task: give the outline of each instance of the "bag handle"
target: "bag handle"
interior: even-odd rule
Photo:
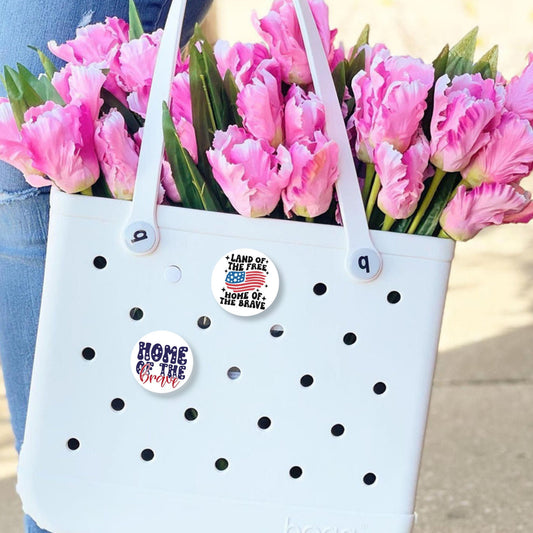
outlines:
[[[339,152],[339,177],[336,188],[346,236],[347,250],[345,265],[348,272],[358,280],[367,281],[375,279],[382,270],[382,258],[372,241],[368,226],[351,149],[328,62],[308,0],[293,0],[304,40],[316,93],[323,101],[326,113],[326,128],[328,137],[338,144]],[[162,103],[169,99],[185,10],[186,0],[174,0],[170,8],[154,71],[153,83],[148,104],[143,142],[141,146],[132,210],[125,232],[126,245],[134,254],[145,254],[153,252],[158,246],[159,232],[156,220],[157,199],[164,146],[162,123]]]

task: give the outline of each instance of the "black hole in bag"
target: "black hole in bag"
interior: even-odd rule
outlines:
[[[282,336],[284,332],[284,327],[278,324],[273,326],[272,326],[270,330],[270,334],[275,338],[278,338]]]
[[[318,283],[314,285],[313,290],[314,294],[315,294],[319,296],[324,295],[327,291],[327,286],[323,283]]]
[[[294,479],[298,479],[299,478],[303,475],[303,471],[301,467],[297,466],[295,466],[291,468],[289,472],[290,476]]]
[[[119,411],[123,410],[125,406],[125,401],[120,398],[116,398],[112,400],[111,405],[111,406],[114,411]]]
[[[75,438],[72,438],[68,440],[67,445],[70,450],[74,451],[80,448],[80,442],[79,440]]]
[[[98,269],[104,269],[107,265],[107,261],[105,257],[101,256],[96,256],[93,261],[93,265]]]
[[[391,291],[387,296],[387,301],[391,304],[395,304],[399,303],[401,299],[401,295],[399,292],[395,291]]]
[[[314,382],[314,378],[310,375],[305,375],[301,378],[300,382],[303,387],[310,387]]]
[[[382,382],[379,382],[375,384],[373,389],[375,394],[377,395],[381,395],[385,393],[387,389],[387,388],[386,384]]]
[[[346,333],[343,338],[343,342],[347,345],[354,345],[357,340],[357,336],[352,332],[348,332],[350,333]]]
[[[368,473],[364,476],[363,481],[364,483],[369,486],[374,484],[376,482],[377,478],[375,474],[373,473]]]
[[[240,378],[241,376],[241,369],[235,366],[229,369],[227,373],[228,377],[232,380],[236,380]]]
[[[331,429],[332,436],[339,437],[343,435],[345,431],[345,427],[344,426],[340,424],[335,424]]]
[[[270,418],[268,417],[261,417],[258,421],[258,427],[261,429],[265,430],[269,428],[270,428],[271,424],[272,423]]]
[[[135,307],[131,309],[129,314],[131,319],[137,321],[142,319],[144,315],[144,313],[142,309],[137,307]]]
[[[228,469],[229,465],[229,463],[227,459],[223,458],[219,458],[215,463],[215,468],[220,471],[224,471]]]
[[[96,353],[94,349],[90,347],[87,347],[82,350],[82,355],[84,359],[89,361],[94,359],[96,354]]]
[[[192,408],[189,408],[185,411],[184,415],[187,421],[193,421],[197,419],[198,417],[198,412],[196,409]]]
[[[153,460],[155,456],[155,454],[153,450],[149,449],[144,449],[141,453],[141,457],[144,461],[148,462]]]
[[[210,318],[206,316],[203,316],[199,318],[197,322],[198,327],[202,329],[208,329],[211,325],[211,320]]]

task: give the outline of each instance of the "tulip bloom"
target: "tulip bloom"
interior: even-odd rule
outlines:
[[[90,110],[93,121],[97,120],[103,101],[100,97],[101,90],[106,78],[99,68],[93,65],[87,66],[74,65],[68,64],[66,67],[55,73],[52,79],[52,84],[66,103],[82,104],[86,104]]]
[[[374,159],[373,151],[376,146],[384,142],[393,146],[395,150],[403,153],[411,144],[425,111],[427,95],[433,84],[434,70],[432,66],[424,64],[421,60],[405,56],[390,56],[386,47],[376,51],[369,70],[359,72],[353,79],[352,86],[356,103],[355,111],[349,126],[355,126],[357,132],[356,151],[359,159],[367,163],[372,163]]]
[[[95,133],[95,142],[96,152],[107,184],[114,198],[129,200],[133,197],[138,161],[138,151],[134,141],[128,134],[123,117],[118,111],[112,109],[110,113],[101,118],[97,125]]]
[[[416,209],[424,187],[423,182],[427,176],[425,172],[428,167],[430,151],[429,142],[420,130],[414,144],[409,147],[403,154],[399,152],[389,143],[382,143],[374,150],[375,157],[376,171],[380,179],[382,187],[378,196],[378,206],[386,214],[395,219],[403,219],[409,217]]]
[[[76,30],[76,38],[58,46],[55,40],[48,43],[49,51],[61,59],[74,65],[87,65],[94,64],[101,68],[109,68],[121,44],[128,42],[129,39],[128,34],[129,28],[128,24],[124,21],[115,17],[105,18],[105,23],[98,23],[81,27]]]
[[[207,152],[208,159],[212,167],[214,176],[233,206],[241,215],[251,217],[259,217],[268,215],[273,211],[279,202],[282,190],[287,186],[289,176],[278,171],[278,164],[274,154],[274,150],[264,139],[255,139],[243,129],[233,125],[226,131],[219,131],[215,132],[212,149]]]
[[[280,64],[283,81],[290,84],[294,83],[304,85],[310,84],[312,80],[306,53],[294,6],[290,0],[275,0],[269,13],[260,20],[254,12],[252,21],[257,31],[267,44],[273,58]],[[329,11],[327,5],[321,0],[308,0],[318,28],[332,70],[343,57],[342,51],[335,50],[333,43],[338,30],[329,30]]]
[[[489,141],[473,158],[470,163],[462,172],[462,176],[473,188],[483,182],[510,183],[517,182],[530,174],[533,164],[533,129],[528,120],[522,119],[513,113],[505,113],[499,125],[492,133]]]
[[[528,56],[528,64],[520,76],[513,77],[506,87],[505,107],[510,111],[514,112],[522,118],[526,119],[533,124],[533,102],[531,96],[533,93],[533,51]]]
[[[220,40],[214,44],[214,51],[220,75],[224,78],[228,69],[234,77],[237,86],[240,90],[246,85],[252,82],[252,79],[259,64],[270,57],[268,50],[263,44],[258,43],[250,44],[236,43],[230,46],[229,42]]]
[[[482,229],[491,225],[498,225],[508,222],[528,222],[533,216],[533,211],[531,207],[530,194],[511,185],[498,183],[483,183],[478,187],[468,191],[463,185],[459,187],[457,193],[445,209],[441,216],[440,223],[444,231],[453,239],[463,241],[471,239]]]
[[[453,79],[450,85],[448,76],[444,75],[437,80],[435,87],[434,109],[431,125],[431,162],[437,167],[447,172],[462,171],[469,163],[473,155],[489,142],[492,130],[497,127],[501,119],[505,94],[502,86],[496,85],[492,79],[484,80],[480,74],[464,74]]]
[[[329,141],[321,132],[316,132],[312,141],[307,143],[297,142],[288,149],[281,145],[277,153],[281,164],[281,172],[288,175],[288,184],[282,195],[285,213],[290,218],[292,214],[308,218],[316,217],[326,212],[331,204],[333,196],[333,187],[338,177],[338,146],[333,141]]]
[[[85,104],[68,104],[64,107],[51,102],[28,110],[25,116],[26,121],[21,130],[22,138],[28,149],[35,168],[47,176],[62,190],[69,193],[74,193],[82,191],[93,185],[99,177],[100,170],[94,144],[94,124],[89,107]]]
[[[252,82],[244,87],[239,93],[237,99],[237,107],[239,114],[243,119],[243,125],[245,129],[258,139],[263,139],[276,148],[283,140],[283,101],[279,68],[273,60],[266,60],[258,67]]]
[[[50,186],[51,182],[43,176],[44,175],[34,168],[30,153],[24,142],[15,120],[11,106],[7,98],[0,98],[0,160],[12,165],[23,173],[27,182],[34,187]]]
[[[324,133],[325,123],[325,110],[322,101],[312,92],[307,93],[297,85],[292,85],[288,92],[285,103],[285,114],[284,118],[286,145],[290,147],[294,143],[300,141],[311,141],[316,131]]]

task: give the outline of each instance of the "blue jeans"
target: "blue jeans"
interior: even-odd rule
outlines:
[[[0,161],[0,356],[17,451],[21,448],[23,439],[41,295],[48,224],[49,189],[33,189],[24,180],[22,174]],[[0,66],[7,64],[14,67],[18,61],[36,73],[42,72],[37,54],[26,47],[30,44],[46,51],[46,43],[53,39],[60,43],[74,37],[75,29],[81,21],[85,23],[103,21],[106,15],[127,19],[128,0],[48,0],[44,5],[38,0],[1,0],[0,5],[0,20],[6,21],[0,33]],[[165,22],[170,0],[136,0],[145,31],[151,31]],[[189,0],[183,34],[184,41],[190,37],[194,23],[204,15],[213,0]],[[25,533],[43,532],[30,517],[25,517]],[[5,95],[1,86],[0,95]]]

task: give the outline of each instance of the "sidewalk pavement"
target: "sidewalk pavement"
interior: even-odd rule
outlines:
[[[445,315],[417,501],[418,522],[414,533],[517,533],[533,531],[533,359],[533,230],[526,225],[488,230],[469,243],[458,246],[453,268]],[[16,455],[13,449],[4,391],[0,388],[0,533],[22,533],[20,503],[15,492]]]

